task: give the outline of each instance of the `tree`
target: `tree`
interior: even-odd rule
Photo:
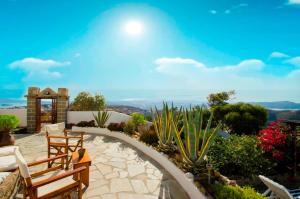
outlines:
[[[226,92],[222,92],[209,94],[208,98],[207,96],[208,103],[210,107],[219,106],[223,105],[228,104],[228,102],[231,98],[231,97],[235,95],[235,91],[233,90]]]
[[[243,103],[239,103],[231,104],[227,104],[223,106],[219,106],[214,108],[215,115],[217,120],[220,121],[223,125],[223,127],[231,133],[240,134],[238,135],[245,134],[257,134],[257,132],[265,126],[267,119],[267,110],[263,107],[258,105],[254,105],[247,103]]]
[[[73,103],[71,105],[71,110],[78,111],[97,111],[102,110],[104,109],[106,105],[104,96],[100,94],[95,94],[95,96],[92,95],[88,92],[80,92],[75,98]]]

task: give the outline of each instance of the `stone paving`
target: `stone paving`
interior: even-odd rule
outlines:
[[[184,199],[188,197],[182,189],[170,175],[155,162],[151,161],[149,157],[140,152],[139,152],[129,145],[118,140],[108,137],[92,135],[90,134],[85,136],[84,146],[88,151],[92,160],[92,165],[90,168],[90,183],[89,187],[85,189],[83,198],[94,199],[172,199]],[[46,139],[44,135],[39,135],[21,136],[19,135],[16,142],[25,158],[29,162],[46,158],[47,154]]]

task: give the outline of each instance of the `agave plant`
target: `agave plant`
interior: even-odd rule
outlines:
[[[166,152],[171,152],[175,150],[174,144],[173,142],[173,138],[174,132],[173,134],[172,120],[175,126],[179,123],[178,122],[180,117],[181,109],[178,111],[174,110],[173,104],[170,109],[167,103],[163,103],[163,108],[161,112],[155,107],[155,111],[151,110],[153,118],[153,122],[154,128],[158,138],[158,147],[161,151]]]
[[[216,128],[211,128],[211,124],[213,115],[211,114],[205,129],[203,127],[203,109],[187,110],[183,111],[183,127],[177,127],[177,121],[172,121],[172,126],[174,130],[174,138],[178,148],[182,156],[183,160],[183,167],[189,170],[194,169],[199,166],[203,165],[204,159],[212,143],[220,128],[218,124]]]
[[[93,114],[93,115],[98,127],[103,128],[105,127],[105,124],[108,120],[110,118],[110,114],[106,111],[98,111],[97,115]]]

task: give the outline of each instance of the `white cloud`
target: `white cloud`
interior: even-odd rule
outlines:
[[[245,3],[241,3],[241,4],[236,5],[231,8],[235,9],[243,7],[247,7],[249,5]]]
[[[217,14],[217,11],[215,10],[210,10],[209,12],[212,14]]]
[[[231,12],[232,11],[228,9],[223,12],[226,14],[230,14]]]
[[[43,78],[48,79],[53,78],[57,78],[61,77],[61,73],[57,71],[52,71],[51,68],[62,67],[70,64],[70,62],[59,62],[51,59],[47,60],[37,58],[29,57],[30,58],[26,58],[12,62],[9,66],[12,69],[20,69],[24,71],[27,75],[24,79],[25,80],[29,80],[32,78],[36,78],[40,79]]]
[[[74,57],[76,58],[81,56],[81,54],[79,53],[75,53]]]
[[[300,0],[288,0],[288,4],[293,5],[300,5]]]
[[[298,57],[294,57],[285,61],[285,63],[288,63],[293,65],[297,67],[300,67],[300,56],[296,56]]]
[[[184,58],[167,58],[165,57],[155,60],[155,68],[158,73],[164,74],[166,83],[162,84],[162,86],[167,85],[171,85],[175,88],[188,89],[216,89],[220,90],[229,89],[251,89],[255,90],[264,89],[297,89],[296,82],[299,81],[299,77],[295,76],[300,72],[292,72],[286,76],[278,77],[268,74],[263,73],[263,70],[266,65],[262,60],[256,59],[248,59],[232,65],[212,66],[208,66],[200,61]]]
[[[247,7],[249,5],[245,3],[240,3],[240,4],[232,6],[231,8],[225,10],[224,12],[225,14],[229,14],[234,10],[244,7]]]
[[[271,53],[269,57],[272,58],[286,58],[290,56],[286,54],[281,52],[275,51]]]
[[[158,72],[167,73],[185,73],[183,72],[193,69],[197,69],[200,73],[201,71],[212,72],[227,72],[225,71],[236,72],[243,71],[248,70],[246,71],[253,70],[259,70],[266,65],[260,60],[256,59],[250,59],[242,61],[239,63],[235,65],[229,65],[212,67],[208,67],[204,64],[201,62],[191,59],[176,57],[178,58],[167,58],[163,57],[165,58],[160,58],[154,61],[157,66],[156,69]]]

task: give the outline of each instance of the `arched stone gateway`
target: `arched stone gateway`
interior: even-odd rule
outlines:
[[[50,88],[45,88],[44,90],[40,90],[40,88],[36,87],[28,87],[28,94],[24,96],[27,98],[27,131],[31,133],[39,132],[43,123],[48,123],[67,122],[67,111],[69,104],[68,88],[58,88],[58,91],[56,92]],[[42,100],[48,100],[50,110],[44,111],[42,104]]]

